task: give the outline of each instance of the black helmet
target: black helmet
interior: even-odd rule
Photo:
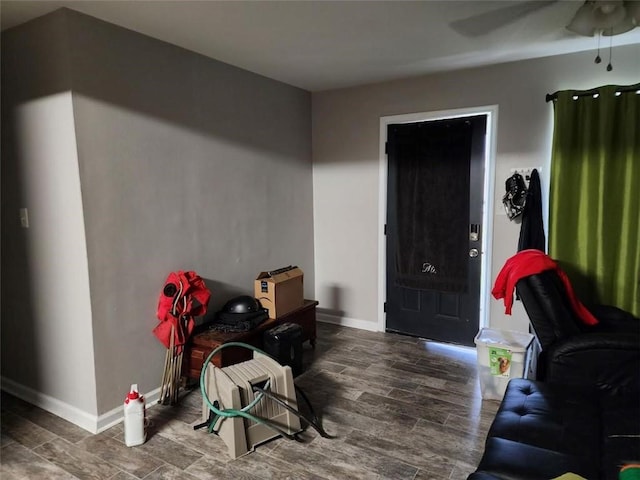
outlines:
[[[244,295],[235,297],[228,301],[223,307],[222,312],[227,313],[239,314],[243,314],[257,312],[261,310],[261,306],[259,302],[254,298],[248,295]]]
[[[510,220],[522,214],[526,203],[528,190],[522,175],[515,173],[505,181],[505,185],[506,193],[503,198],[503,203],[507,215]]]

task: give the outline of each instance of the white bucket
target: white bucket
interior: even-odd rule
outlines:
[[[533,340],[533,335],[527,333],[484,328],[483,327],[475,338],[475,343],[477,347],[478,371],[480,382],[481,395],[483,399],[502,400],[508,383],[511,378],[523,378],[525,374],[525,367],[527,352]]]

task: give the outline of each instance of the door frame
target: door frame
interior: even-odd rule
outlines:
[[[495,165],[498,110],[498,105],[485,106],[417,113],[393,115],[380,117],[379,174],[378,238],[378,331],[384,332],[386,328],[386,315],[384,311],[384,304],[386,300],[386,241],[385,228],[387,212],[387,195],[388,161],[386,152],[387,132],[388,125],[402,123],[416,123],[421,122],[480,115],[487,115],[487,133],[485,142],[484,181],[483,209],[482,213],[483,225],[481,265],[479,328],[489,326],[489,315],[493,235],[493,217]]]

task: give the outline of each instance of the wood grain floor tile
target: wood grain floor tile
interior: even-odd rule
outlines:
[[[344,351],[332,350],[324,355],[317,358],[323,361],[327,361],[347,367],[353,367],[365,370],[370,364],[367,360],[352,354]]]
[[[340,374],[356,381],[360,381],[364,386],[368,385],[370,387],[362,389],[371,393],[387,395],[394,389],[399,389],[407,391],[414,391],[421,385],[414,379],[395,375],[393,371],[385,371],[382,369],[378,369],[377,373],[374,373],[368,368],[364,370],[359,370],[352,367],[348,367]]]
[[[216,479],[225,480],[256,480],[260,478],[249,473],[236,466],[233,462],[226,458],[204,456],[188,467],[185,472],[196,478],[206,480]]]
[[[186,424],[182,422],[169,422],[163,426],[158,435],[171,440],[199,453],[213,457],[220,457],[224,458],[227,454],[227,448],[223,441],[216,435],[207,433],[206,428],[195,430],[193,428],[193,424]]]
[[[449,415],[445,422],[445,425],[463,432],[471,432],[485,438],[495,415],[494,413],[481,411],[479,415],[473,416],[462,416],[454,414]]]
[[[387,396],[390,398],[396,399],[411,403],[415,403],[421,405],[429,404],[430,400],[433,399],[444,401],[454,405],[458,405],[466,411],[468,407],[469,400],[459,394],[446,392],[436,388],[422,386],[418,386],[414,391],[410,391],[398,389],[392,389]]]
[[[344,437],[344,441],[338,441],[335,439],[329,439],[318,436],[310,444],[308,448],[315,450],[331,457],[342,457],[349,459],[350,463],[357,464],[364,466],[371,472],[371,476],[377,478],[404,480],[412,480],[417,472],[417,468],[398,458],[397,451],[393,450],[382,454],[378,451],[365,446],[352,443],[348,440],[353,436],[353,432]]]
[[[368,366],[366,370],[368,374],[377,375],[401,379],[412,382],[412,384],[433,386],[437,388],[441,388],[447,383],[446,379],[440,378],[439,374],[430,374],[424,369],[416,369],[410,364],[400,363],[394,360],[388,359],[379,361]],[[414,390],[412,387],[408,390]]]
[[[334,480],[355,479],[375,479],[384,478],[376,472],[371,470],[369,465],[357,460],[347,452],[338,452],[333,450],[312,448],[310,444],[301,444],[291,442],[279,445],[270,455],[281,460],[292,464],[303,465],[305,470],[323,478]]]
[[[343,371],[346,367],[337,363],[336,363],[319,359],[314,362],[310,364],[305,373],[312,375],[320,371],[324,371],[334,373],[339,373]]]
[[[427,376],[462,383],[466,383],[474,375],[467,369],[459,369],[451,368],[427,362],[424,364],[417,364],[403,363],[398,361],[394,364],[394,368],[402,371],[406,374],[410,373],[422,376]]]
[[[122,470],[141,478],[148,474],[163,464],[163,461],[152,456],[144,452],[138,447],[126,447],[125,445],[110,437],[101,435],[96,435],[82,440],[77,445],[82,447],[87,451]]]
[[[176,467],[172,465],[162,465],[148,475],[144,477],[144,480],[197,480],[197,478],[186,472],[182,469]]]
[[[347,367],[342,372],[338,373],[323,371],[318,374],[310,377],[309,382],[329,384],[341,389],[357,391],[358,395],[351,395],[346,398],[357,398],[361,392],[366,391],[381,395],[387,395],[392,389],[393,380],[388,381],[384,379],[380,380],[369,377],[362,370],[358,370],[352,367]]]
[[[149,422],[147,443],[130,449],[124,445],[123,424],[116,425],[97,435],[92,435],[23,401],[3,392],[0,405],[2,418],[0,472],[1,480],[83,480],[210,480],[327,480],[374,479],[397,480],[461,480],[474,470],[483,449],[485,437],[500,402],[481,400],[474,350],[451,346],[395,334],[363,331],[329,324],[319,324],[316,349],[305,344],[302,357],[306,370],[294,380],[305,391],[324,427],[335,438],[325,439],[310,427],[300,435],[301,443],[277,438],[256,447],[255,451],[235,460],[230,459],[227,448],[221,438],[193,428],[201,419],[202,398],[198,388],[182,391],[177,406],[150,406],[147,415]],[[309,414],[309,408],[299,399],[300,411]]]
[[[306,470],[305,465],[299,465],[290,463],[271,456],[267,453],[265,453],[263,448],[260,447],[250,455],[242,457],[234,461],[234,466],[260,479],[279,480],[323,480],[323,477]]]
[[[393,399],[365,392],[358,399],[359,404],[374,407],[381,411],[387,415],[399,415],[420,419],[425,419],[437,423],[443,424],[446,420],[449,414],[456,410],[457,406],[441,401],[437,401],[433,399],[427,404],[415,404],[398,399]]]
[[[375,344],[375,342],[368,341],[369,344],[355,343],[350,351],[355,355],[370,359],[375,362],[379,360],[381,357],[390,358],[394,361],[410,364],[416,364],[419,360],[422,353],[416,344],[391,343]]]
[[[37,407],[33,407],[25,411],[22,416],[31,422],[39,426],[72,443],[75,443],[92,434],[91,433],[53,414]]]
[[[449,427],[445,425],[436,424],[428,421],[420,420],[412,430],[412,434],[424,438],[429,439],[429,450],[440,455],[458,460],[462,460],[468,463],[478,463],[482,455],[484,437],[470,432],[463,433],[458,430]]]
[[[347,412],[359,414],[368,417],[371,422],[379,421],[396,424],[402,427],[410,429],[414,426],[418,419],[414,412],[407,413],[387,406],[380,402],[373,401],[368,403],[360,400],[356,401],[351,401],[337,397],[327,397],[320,409],[323,412],[323,416],[330,418],[333,409],[340,409]],[[370,396],[365,393],[360,398],[364,396],[367,400]],[[377,396],[376,399],[387,398]]]
[[[153,457],[160,459],[169,464],[184,470],[190,465],[202,457],[203,454],[189,448],[182,443],[176,442],[159,434],[155,434],[148,437],[147,441],[142,445],[137,448]]]
[[[323,420],[323,426],[328,433],[335,436],[340,439],[343,439],[355,429],[375,435],[385,435],[394,434],[401,435],[405,432],[409,431],[416,425],[416,420],[412,418],[407,418],[406,422],[399,422],[392,418],[382,416],[375,418],[353,411],[347,411],[333,406],[329,406],[327,411],[327,415]]]
[[[475,471],[478,463],[477,462],[473,463],[466,463],[462,461],[457,461],[455,466],[450,477],[452,479],[466,479],[469,475]]]
[[[109,436],[124,443],[124,428],[123,423],[119,423],[100,433],[102,434],[100,435]]]
[[[120,471],[117,467],[93,455],[80,447],[61,438],[57,438],[34,449],[35,453],[81,480],[107,480]]]
[[[192,423],[201,417],[201,406],[202,398],[199,388],[191,392],[186,396],[176,405],[155,405],[151,408],[147,408],[147,418],[152,424],[161,425],[170,421],[181,421],[187,423]]]
[[[355,431],[345,439],[345,443],[356,445],[376,452],[380,455],[385,455],[389,452],[397,453],[397,458],[401,459],[408,464],[412,465],[423,471],[438,475],[445,477],[449,476],[453,469],[455,464],[455,460],[433,452],[429,449],[430,439],[424,437],[417,440],[415,436],[411,437],[412,442],[397,443],[382,436],[375,436],[359,431]]]
[[[137,480],[138,477],[136,477],[128,473],[120,471],[109,479],[110,480]]]
[[[22,417],[11,412],[3,412],[0,423],[1,427],[3,433],[15,441],[29,448],[34,448],[47,442],[55,438],[55,434],[37,425]]]
[[[34,480],[38,479],[55,480],[78,480],[74,476],[56,465],[47,461],[26,447],[18,443],[15,443],[1,449],[0,477],[4,480]]]
[[[414,480],[461,480],[467,477],[454,477],[452,472],[450,475],[444,476],[440,475],[420,469],[414,478]]]

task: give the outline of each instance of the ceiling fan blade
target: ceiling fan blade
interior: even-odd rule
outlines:
[[[451,22],[450,27],[462,35],[468,37],[476,37],[487,34],[495,30],[518,20],[529,14],[544,8],[558,2],[558,0],[532,0],[521,2],[487,12]]]

